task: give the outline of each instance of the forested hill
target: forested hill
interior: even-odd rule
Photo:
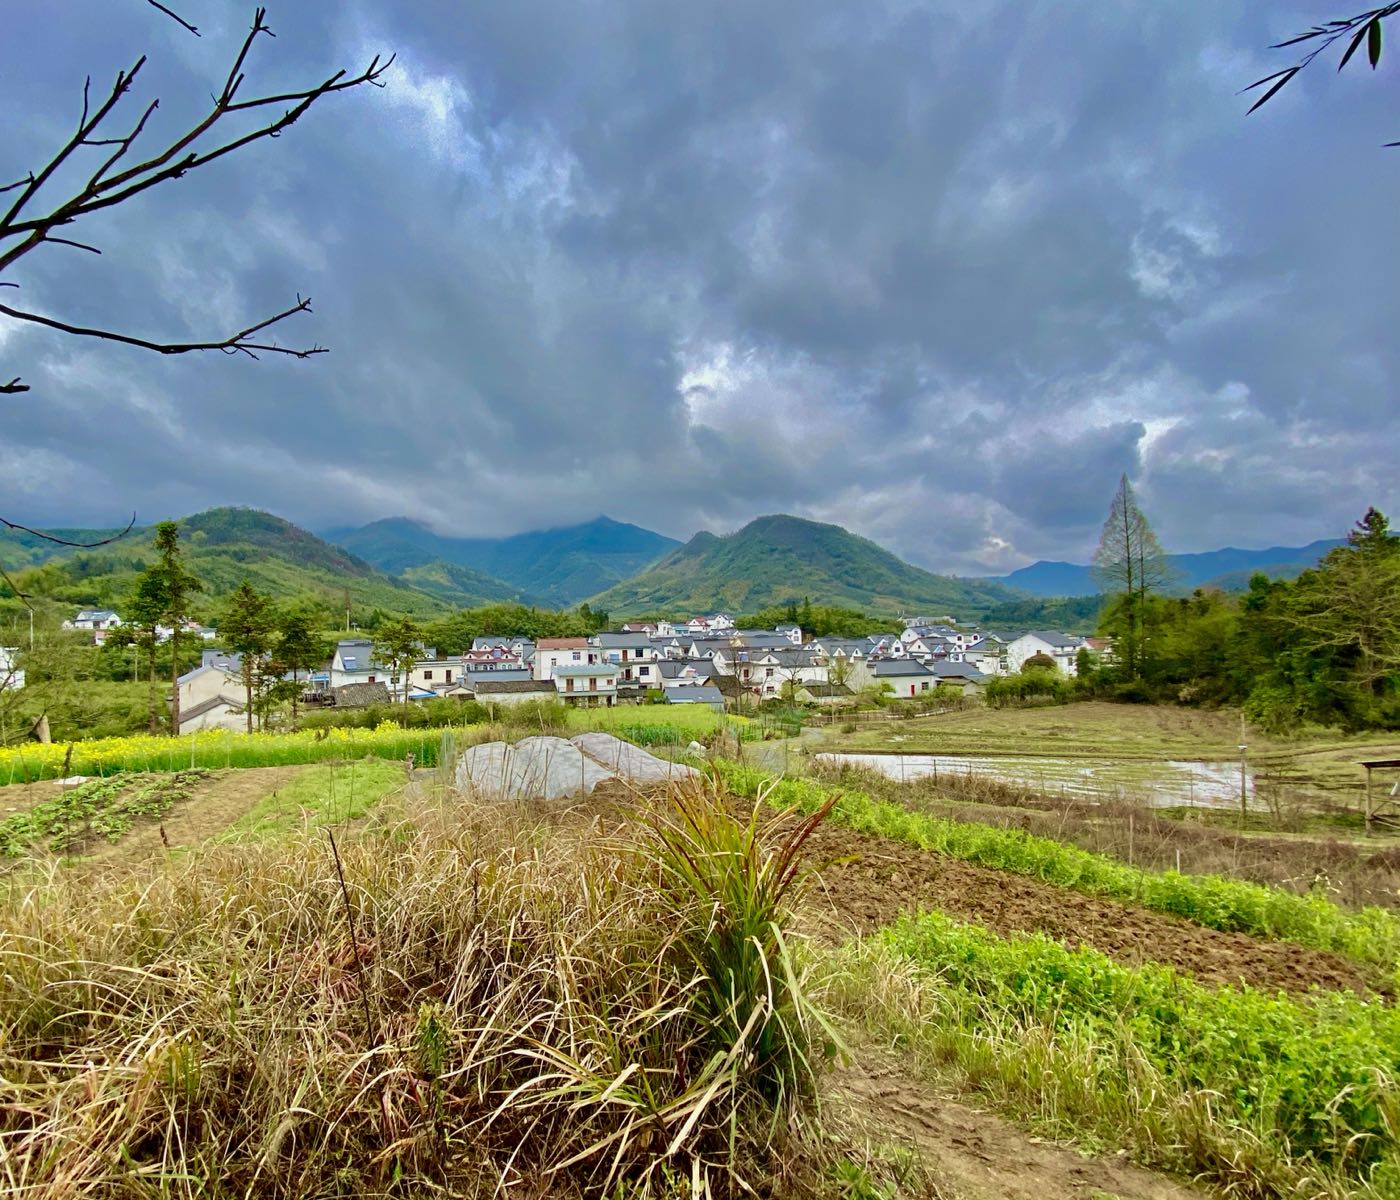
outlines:
[[[908,564],[875,543],[836,526],[783,515],[760,517],[734,534],[722,537],[703,531],[648,570],[593,597],[589,603],[616,616],[653,611],[700,612],[717,610],[746,611],[808,598],[815,604],[851,607],[887,614],[916,610],[955,616],[976,614],[991,604],[1015,598],[1015,594],[999,583],[937,575]]]
[[[325,538],[345,547],[385,571],[407,574],[434,561],[485,573],[552,607],[568,607],[643,570],[680,544],[676,540],[640,527],[601,516],[591,521],[567,527],[531,531],[500,538],[459,538],[438,534],[417,521],[402,517],[383,519],[362,527],[326,531]]]
[[[514,587],[467,569],[429,563],[408,578],[393,578],[356,556],[279,517],[251,508],[215,508],[178,521],[189,565],[205,586],[196,607],[214,614],[222,600],[245,579],[282,601],[306,601],[343,618],[347,597],[352,610],[366,615],[374,609],[425,615],[518,597]],[[152,528],[142,526],[109,545],[91,549],[63,547],[12,531],[0,532],[0,562],[23,590],[37,597],[86,606],[122,607],[136,576],[152,558]],[[94,541],[115,531],[73,529],[61,532],[68,541]]]

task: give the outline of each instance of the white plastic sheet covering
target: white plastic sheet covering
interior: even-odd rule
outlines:
[[[693,778],[699,774],[694,768],[657,757],[631,743],[605,732],[590,732],[575,736],[571,742],[588,756],[621,778],[639,784],[663,783]]]
[[[687,779],[698,774],[692,768],[664,760],[610,734],[588,732],[569,741],[558,737],[532,736],[510,745],[504,742],[484,743],[467,749],[458,761],[454,779],[458,789],[494,799],[556,799],[589,793],[603,780],[618,778],[643,786]]]

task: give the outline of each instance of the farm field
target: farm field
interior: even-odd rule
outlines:
[[[978,708],[907,720],[821,728],[811,734],[813,748],[829,753],[950,756],[952,771],[978,770],[978,760],[997,760],[1000,765],[986,773],[1046,791],[1079,791],[1090,794],[1163,792],[1174,803],[1222,801],[1226,807],[1237,790],[1240,732],[1239,713],[1160,706],[1088,702],[1057,706],[1000,709]],[[1400,739],[1384,734],[1346,736],[1322,731],[1294,740],[1271,739],[1250,728],[1246,733],[1253,792],[1270,787],[1315,794],[1344,804],[1357,805],[1364,787],[1358,759],[1400,757]],[[1172,765],[1196,764],[1194,783]]]
[[[854,778],[777,780],[760,766],[715,761],[716,781],[676,799],[604,786],[586,800],[539,808],[458,797],[436,773],[373,757],[345,762],[120,774],[96,781],[75,821],[90,825],[126,796],[145,796],[114,838],[90,827],[56,852],[41,821],[27,845],[52,868],[0,897],[0,1079],[15,1081],[14,1101],[0,1108],[0,1142],[13,1184],[43,1194],[58,1181],[189,1177],[280,1197],[337,1189],[378,1194],[395,1178],[454,1194],[551,1177],[542,1195],[605,1191],[667,1200],[738,1193],[731,1170],[767,1191],[843,1200],[1172,1199],[1213,1196],[1389,1198],[1400,1188],[1394,1126],[1400,1111],[1400,916],[1295,891],[1127,864],[1015,827],[945,819],[900,791],[861,791]],[[804,880],[772,913],[788,933],[752,958],[746,933],[778,878]],[[686,980],[729,972],[773,999],[740,1011]],[[8,821],[74,794],[39,782],[0,789]],[[160,1029],[149,1072],[131,1074],[133,1047]],[[746,1076],[729,1040],[744,1041],[760,1027]],[[150,793],[178,782],[187,791],[154,813]],[[728,1127],[780,1133],[731,1141]],[[770,1003],[785,1014],[783,1026],[762,1025]],[[673,1153],[638,1131],[657,1126]],[[779,1094],[749,1083],[785,1079]],[[786,872],[793,853],[811,874]]]

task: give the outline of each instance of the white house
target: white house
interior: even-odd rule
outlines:
[[[552,679],[559,697],[564,703],[578,707],[610,707],[616,705],[619,668],[610,662],[557,664],[552,669]]]
[[[333,688],[358,683],[385,682],[388,677],[387,668],[375,659],[373,642],[369,639],[345,639],[338,643],[329,668],[328,685]]]
[[[119,615],[112,610],[102,609],[93,610],[88,609],[79,611],[75,618],[70,621],[64,622],[64,627],[96,631],[107,631],[121,626],[123,622]]]
[[[889,684],[895,696],[902,698],[913,698],[932,691],[937,682],[937,676],[928,667],[914,659],[906,657],[876,660],[866,663],[864,669],[869,681],[879,685]]]
[[[180,713],[180,735],[216,728],[238,731],[246,730],[246,692],[240,675],[241,657],[207,649],[202,655],[201,664],[177,679]]]
[[[643,632],[609,631],[597,634],[597,642],[603,661],[618,665],[620,684],[652,688],[661,686],[659,669],[660,651],[649,635]]]
[[[0,647],[0,690],[17,690],[25,687],[25,671],[17,665],[18,661],[19,649],[14,647]]]
[[[1011,641],[1006,648],[1006,656],[1009,672],[1018,674],[1027,660],[1039,653],[1051,658],[1060,672],[1069,676],[1077,675],[1077,654],[1079,649],[1086,645],[1086,638],[1050,631],[1031,631]]]
[[[597,666],[603,658],[598,647],[585,638],[565,638],[540,639],[536,645],[532,668],[533,678],[538,681],[548,681],[552,679],[556,670],[563,666]]]

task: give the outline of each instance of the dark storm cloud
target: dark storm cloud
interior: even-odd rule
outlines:
[[[278,142],[156,192],[93,228],[103,259],[51,248],[14,275],[30,305],[167,337],[227,330],[310,293],[317,309],[282,335],[333,347],[317,362],[165,359],[0,324],[0,358],[35,389],[0,409],[0,506],[31,521],[104,521],[133,506],[150,518],[219,503],[254,503],[317,526],[404,512],[460,533],[505,532],[607,512],[681,536],[781,509],[845,523],[932,567],[968,571],[1089,553],[1118,474],[1132,473],[1169,546],[1184,549],[1305,539],[1339,532],[1368,503],[1393,504],[1396,228],[1384,80],[1317,71],[1246,122],[1237,89],[1278,64],[1262,48],[1315,17],[1300,7],[1043,4],[794,3],[461,5],[363,0],[352,6],[277,5],[249,81],[279,88],[387,49],[401,54],[386,90],[330,98]],[[208,94],[247,15],[215,0],[184,3],[206,36],[193,40],[135,0],[75,3],[61,28],[38,0],[19,0],[16,28],[39,49],[0,80],[7,109],[0,158],[16,176],[70,127],[82,74],[101,80],[144,49],[166,129]]]

